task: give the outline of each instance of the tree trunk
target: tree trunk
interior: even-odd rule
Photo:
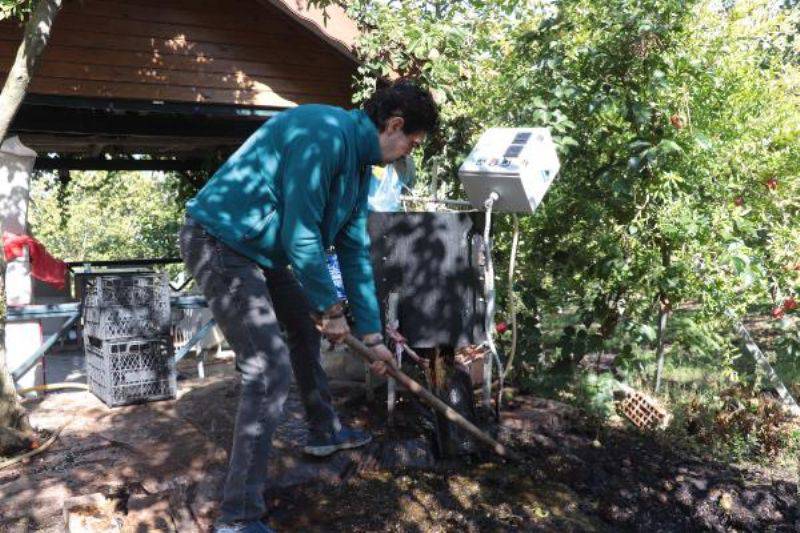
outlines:
[[[0,142],[5,139],[9,128],[14,117],[23,100],[39,58],[49,39],[53,22],[62,4],[62,0],[39,0],[26,24],[24,37],[0,95]]]
[[[33,432],[28,419],[26,411],[19,401],[12,378],[6,364],[5,349],[5,318],[6,312],[4,282],[4,274],[0,278],[0,309],[2,313],[2,321],[0,321],[0,456],[13,454],[20,450],[28,447],[33,437]],[[4,254],[0,253],[0,271],[4,273],[6,265]]]
[[[671,306],[670,301],[666,293],[662,290],[659,294],[659,318],[657,336],[657,366],[654,391],[657,395],[660,390],[663,375],[664,355],[664,339],[666,331],[668,317]],[[663,240],[660,244],[660,249],[662,264],[665,270],[668,269],[671,263],[671,252],[669,246]]]
[[[0,145],[5,138],[13,119],[23,100],[39,58],[49,38],[54,19],[61,7],[63,0],[39,0],[26,24],[24,37],[0,95]],[[6,310],[5,305],[5,274],[6,266],[4,254],[0,252],[0,455],[9,455],[30,444],[33,434],[27,415],[17,396],[14,383],[6,364],[5,335]]]
[[[663,374],[664,356],[664,339],[669,312],[669,303],[663,293],[659,299],[659,318],[657,336],[657,366],[654,391],[657,395],[660,389]]]
[[[800,407],[797,402],[786,387],[781,379],[769,363],[768,359],[753,340],[748,331],[742,323],[738,321],[735,325],[737,332],[744,340],[746,350],[752,355],[756,363],[765,375],[776,392],[779,396],[786,410],[794,417],[800,417]]]

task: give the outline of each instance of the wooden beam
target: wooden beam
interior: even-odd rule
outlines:
[[[38,158],[35,163],[35,170],[86,170],[109,171],[115,170],[136,171],[186,171],[203,169],[205,162],[200,159],[189,159],[185,160],[175,159],[122,159],[88,158],[59,157],[57,158]]]
[[[54,133],[124,135],[128,136],[132,135],[154,137],[228,137],[245,139],[266,120],[262,117],[252,118],[212,117],[182,113],[121,113],[115,109],[101,110],[32,105],[24,104],[12,125],[11,130],[18,133],[49,132]]]
[[[172,137],[109,136],[99,135],[73,135],[57,133],[20,133],[19,136],[24,144],[41,155],[54,153],[64,156],[69,155],[87,157],[96,157],[100,154],[148,154],[153,157],[187,159],[196,159],[220,152],[228,155],[242,144],[244,138],[209,137],[205,138],[178,136]]]
[[[86,97],[67,95],[53,95],[28,93],[22,105],[58,107],[62,108],[95,110],[120,113],[127,112],[166,114],[185,114],[194,117],[223,118],[242,120],[265,120],[285,109],[272,107],[194,102],[170,102],[134,99]]]
[[[165,257],[167,258],[143,259],[106,260],[95,260],[67,261],[66,263],[69,268],[80,267],[87,265],[94,267],[108,267],[131,266],[145,266],[182,263],[181,257]]]

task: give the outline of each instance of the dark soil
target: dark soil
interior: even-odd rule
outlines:
[[[286,421],[278,430],[270,465],[269,522],[279,531],[404,531],[413,532],[466,531],[800,531],[796,472],[729,465],[694,455],[675,446],[666,434],[645,435],[630,427],[598,430],[588,426],[578,411],[562,403],[530,397],[519,398],[514,407],[503,411],[497,438],[511,444],[526,457],[516,465],[486,455],[436,460],[426,434],[433,426],[421,407],[405,396],[398,408],[395,427],[386,427],[385,394],[366,403],[362,389],[338,389],[338,409],[347,423],[370,428],[376,438],[366,449],[341,452],[324,461],[305,459],[299,449],[306,434],[298,397],[292,393],[286,407]],[[182,395],[175,400],[108,410],[88,392],[55,394],[30,407],[34,424],[54,430],[68,417],[74,417],[51,449],[31,460],[0,471],[0,531],[63,531],[62,505],[65,498],[101,492],[118,501],[118,517],[124,531],[207,531],[216,517],[238,392],[231,364],[216,367],[209,379],[182,381]]]
[[[577,412],[558,402],[523,397],[515,409],[505,413],[500,430],[502,439],[513,442],[526,458],[521,465],[491,461],[471,462],[466,458],[421,468],[363,468],[339,486],[305,485],[272,493],[272,525],[285,530],[356,531],[609,531],[685,532],[690,531],[800,531],[800,510],[797,484],[791,480],[793,473],[769,472],[753,468],[742,468],[692,456],[670,445],[665,435],[644,435],[633,429],[604,430],[600,432],[586,426]],[[369,453],[380,466],[386,454],[377,443]]]

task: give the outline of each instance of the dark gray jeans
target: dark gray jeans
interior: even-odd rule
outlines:
[[[333,408],[326,376],[320,364],[320,336],[310,316],[312,309],[294,275],[288,269],[264,269],[251,260],[239,254],[209,234],[197,223],[188,218],[180,234],[180,247],[183,260],[207,300],[210,310],[235,354],[242,385],[235,425],[235,429],[219,522],[226,523],[259,519],[265,514],[264,491],[267,478],[267,467],[272,435],[279,422],[290,385],[290,363],[305,409],[310,432],[339,431],[341,425]],[[279,323],[283,325],[286,335],[282,333]]]

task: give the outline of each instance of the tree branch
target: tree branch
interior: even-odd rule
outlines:
[[[24,98],[41,54],[49,39],[53,22],[62,5],[62,0],[39,0],[29,18],[26,24],[24,37],[0,95],[0,142],[5,139],[12,121]]]

